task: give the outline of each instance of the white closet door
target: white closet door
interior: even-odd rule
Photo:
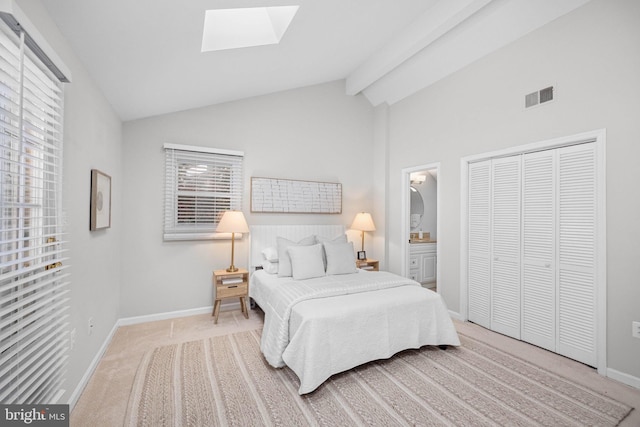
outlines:
[[[491,286],[490,269],[490,247],[491,237],[490,233],[491,185],[491,161],[469,164],[468,175],[469,189],[468,212],[468,315],[469,320],[487,328],[491,328],[490,317]]]
[[[556,150],[549,150],[523,155],[522,199],[523,250],[522,293],[522,340],[529,342],[552,351],[556,351],[556,229],[556,181],[555,164],[557,156]]]
[[[558,242],[558,331],[557,352],[574,359],[593,366],[597,365],[596,339],[597,315],[596,264],[597,211],[596,196],[596,155],[594,142],[558,149],[558,189],[559,193]]]
[[[521,294],[520,267],[521,225],[521,155],[509,157],[492,160],[491,234],[491,254],[493,258],[491,264],[491,329],[520,340]]]

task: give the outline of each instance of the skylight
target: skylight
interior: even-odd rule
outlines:
[[[206,10],[205,15],[203,37],[201,51],[204,52],[273,44],[278,44],[299,8],[299,5],[289,6],[245,8]]]

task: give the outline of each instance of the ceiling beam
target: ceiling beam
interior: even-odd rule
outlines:
[[[346,79],[346,93],[351,96],[359,93],[393,70],[468,18],[493,0],[440,0],[433,6],[420,15],[400,34],[388,42],[385,46],[352,72]]]

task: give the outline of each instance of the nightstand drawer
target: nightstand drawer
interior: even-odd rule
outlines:
[[[231,297],[244,296],[247,294],[248,288],[248,284],[245,282],[242,283],[225,285],[218,285],[216,288],[216,298],[218,299]]]
[[[249,281],[249,272],[245,269],[240,268],[230,272],[225,270],[217,270],[213,272],[213,284],[215,289],[215,293],[212,316],[214,317],[214,323],[217,323],[221,304],[223,299],[236,297],[240,299],[240,304],[242,312],[245,318],[249,319],[248,311],[246,305],[246,300],[248,295]]]

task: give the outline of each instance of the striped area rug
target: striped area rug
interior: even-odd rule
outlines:
[[[432,347],[405,351],[389,359],[370,363],[333,377],[312,393],[300,396],[296,393],[300,382],[289,368],[274,369],[265,362],[259,350],[260,331],[251,331],[157,348],[145,355],[135,379],[125,422],[129,426],[349,426],[358,425],[381,426],[429,425],[438,426],[615,426],[632,410],[628,406],[466,336],[461,335],[462,347],[444,350]]]

